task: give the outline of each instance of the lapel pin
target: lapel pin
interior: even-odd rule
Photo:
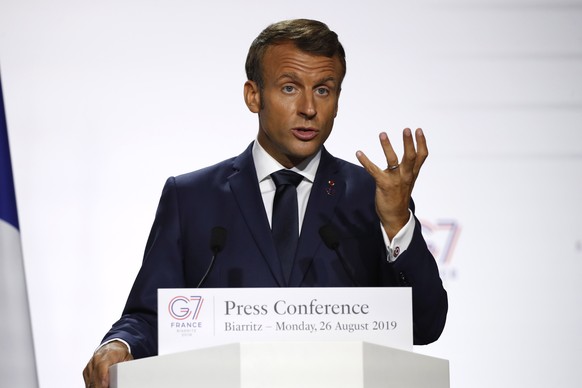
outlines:
[[[328,185],[326,188],[326,193],[331,196],[335,194],[335,182],[334,180],[330,180],[328,181]]]

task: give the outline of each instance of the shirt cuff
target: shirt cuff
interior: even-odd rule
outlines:
[[[387,261],[391,263],[393,262],[407,249],[411,242],[413,237],[415,226],[415,219],[413,215],[411,210],[409,208],[409,220],[405,225],[394,237],[391,242],[383,226],[381,226],[385,244],[387,249]]]
[[[112,342],[117,341],[123,343],[127,348],[130,354],[131,354],[131,348],[129,344],[124,340],[119,338],[114,338],[102,343],[95,351],[96,352],[104,346]]]

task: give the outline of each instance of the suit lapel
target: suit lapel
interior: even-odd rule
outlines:
[[[252,143],[245,151],[234,160],[233,167],[234,172],[228,179],[231,189],[243,217],[255,242],[268,265],[273,276],[281,287],[286,283],[283,278],[281,265],[277,255],[270,228],[262,199],[252,156]]]
[[[331,222],[334,216],[334,209],[340,198],[344,195],[346,186],[345,179],[339,172],[339,168],[336,159],[332,156],[323,147],[320,163],[310,195],[302,227],[294,264],[289,282],[289,286],[296,287],[300,286],[304,278],[311,266],[315,255],[322,243],[319,233],[319,229],[323,226]]]

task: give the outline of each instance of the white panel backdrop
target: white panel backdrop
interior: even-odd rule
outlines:
[[[39,375],[42,388],[82,386],[81,370],[104,333],[120,313],[137,270],[164,180],[169,176],[193,170],[239,153],[256,136],[256,119],[243,105],[244,59],[250,42],[267,24],[281,19],[305,17],[322,19],[338,32],[348,54],[348,70],[336,125],[328,146],[332,153],[355,162],[355,151],[362,148],[381,164],[377,133],[385,129],[396,139],[404,126],[424,127],[431,153],[415,190],[417,213],[427,226],[426,235],[438,257],[449,294],[450,310],[447,327],[439,342],[415,351],[450,359],[452,387],[574,387],[582,380],[579,358],[582,351],[582,227],[582,1],[541,0],[469,1],[249,1],[123,0],[0,0],[0,61],[31,304]]]

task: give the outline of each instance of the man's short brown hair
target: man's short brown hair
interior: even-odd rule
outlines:
[[[340,81],[340,86],[346,71],[345,50],[339,41],[337,34],[329,29],[327,25],[319,21],[306,19],[293,19],[279,22],[272,24],[262,31],[256,39],[252,43],[247,56],[245,67],[248,80],[254,81],[262,90],[263,86],[263,75],[262,62],[266,49],[270,46],[285,42],[291,42],[295,44],[297,48],[310,54],[326,56],[331,58],[337,55],[342,65],[343,69]]]

